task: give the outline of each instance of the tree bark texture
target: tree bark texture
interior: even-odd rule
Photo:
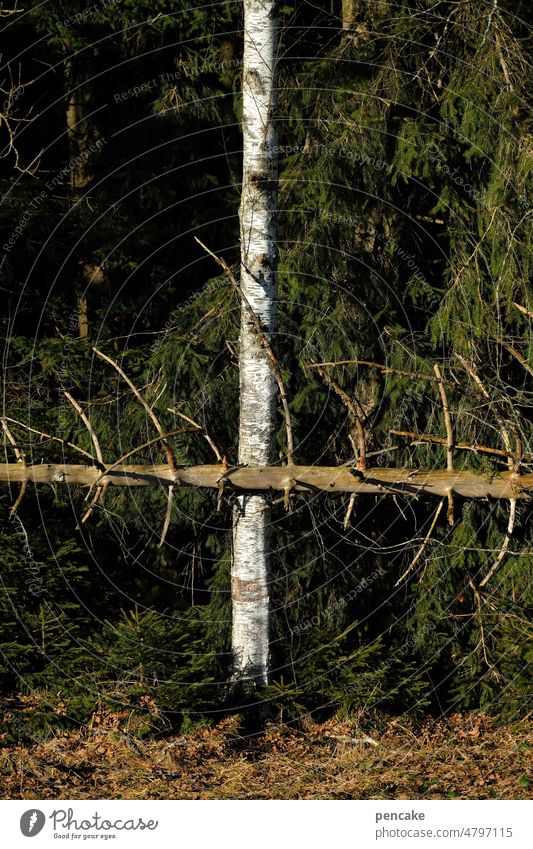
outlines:
[[[245,467],[226,470],[222,465],[206,465],[172,468],[169,464],[151,465],[120,465],[103,474],[95,465],[51,464],[26,465],[22,463],[0,464],[0,483],[66,484],[70,485],[93,486],[97,483],[115,486],[161,486],[180,485],[217,490],[221,482],[225,483],[227,492],[243,493],[237,499],[252,498],[254,493],[283,493],[292,488],[295,492],[340,494],[349,493],[376,495],[397,494],[445,497],[449,492],[467,499],[523,500],[533,498],[533,473],[521,474],[509,471],[487,474],[465,470],[415,470],[391,468],[369,468],[362,472],[345,467],[306,466],[302,465],[283,466]],[[261,504],[265,504],[265,495],[260,495]]]
[[[243,72],[243,175],[240,214],[241,269],[240,284],[242,298],[239,358],[240,380],[239,463],[255,467],[271,463],[275,424],[276,384],[274,375],[254,319],[255,314],[269,343],[275,328],[276,266],[276,195],[277,173],[276,134],[273,118],[275,95],[274,87],[277,44],[276,4],[270,0],[245,0]],[[265,495],[247,494],[238,497],[234,515],[231,579],[233,620],[232,629],[233,681],[242,689],[251,691],[257,685],[265,685],[268,679],[269,613],[269,520]]]

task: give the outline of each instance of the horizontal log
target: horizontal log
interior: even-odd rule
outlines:
[[[465,470],[418,470],[387,468],[371,468],[362,472],[348,467],[304,466],[299,465],[260,467],[241,467],[226,469],[221,465],[182,466],[175,469],[168,465],[125,465],[112,468],[107,475],[93,465],[45,464],[26,466],[22,463],[0,464],[0,483],[22,483],[26,481],[37,484],[106,485],[120,486],[179,485],[218,489],[223,482],[228,489],[242,492],[251,491],[271,491],[286,492],[291,489],[302,492],[314,492],[372,494],[401,493],[414,495],[423,494],[443,497],[452,492],[464,498],[521,499],[533,497],[533,474],[519,474],[507,471],[499,473],[484,474]]]

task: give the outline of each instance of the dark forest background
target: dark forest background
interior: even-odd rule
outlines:
[[[439,364],[446,380],[457,439],[504,450],[502,425],[531,452],[531,374],[502,341],[531,363],[531,115],[528,103],[531,8],[522,2],[343,2],[280,4],[278,131],[280,150],[278,355],[290,400],[298,462],[336,465],[351,461],[350,422],[339,398],[309,365],[321,361],[357,360],[389,366],[390,371],[353,363],[333,368],[330,375],[360,403],[374,464],[445,469],[446,448],[394,436],[391,429],[447,436],[432,366]],[[128,0],[94,4],[48,1],[2,17],[1,234],[3,370],[2,414],[62,442],[8,423],[31,463],[81,460],[69,443],[92,452],[89,436],[62,391],[69,391],[90,417],[108,463],[155,436],[152,424],[118,374],[95,356],[93,345],[115,358],[143,392],[169,432],[181,425],[174,408],[200,422],[231,460],[237,457],[239,298],[194,236],[236,268],[241,167],[240,84],[243,4]],[[332,714],[420,717],[479,707],[505,718],[526,714],[531,687],[531,506],[521,501],[507,554],[486,585],[480,588],[505,540],[510,504],[456,501],[453,527],[442,510],[430,540],[407,578],[396,586],[427,536],[439,503],[425,497],[359,497],[348,529],[343,528],[347,498],[307,495],[273,508],[272,613],[272,683],[264,696],[283,719]],[[158,548],[167,497],[162,489],[112,490],[83,525],[84,491],[58,485],[28,492],[14,517],[8,514],[19,488],[1,494],[0,672],[4,705],[3,731],[15,738],[44,736],[62,725],[85,723],[100,710],[120,712],[129,731],[140,735],[216,718],[224,708],[229,667],[231,498],[185,488],[177,493],[165,546]],[[213,462],[208,444],[198,434],[186,433],[171,440],[180,463]],[[506,467],[506,458],[466,451],[456,453],[456,466],[493,474]],[[137,462],[165,462],[157,444],[135,454]],[[280,413],[279,454],[285,452],[285,431]],[[6,438],[4,463],[17,459]]]

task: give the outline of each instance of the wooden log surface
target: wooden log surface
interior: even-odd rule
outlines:
[[[285,492],[291,489],[302,492],[314,492],[373,494],[399,493],[415,495],[422,494],[443,497],[452,492],[464,498],[523,499],[533,497],[533,474],[519,474],[507,471],[484,474],[465,470],[425,470],[390,468],[370,468],[362,472],[347,467],[307,466],[298,465],[259,467],[241,467],[226,469],[221,465],[183,466],[173,470],[170,465],[126,465],[115,467],[107,475],[92,465],[56,464],[25,465],[21,463],[0,464],[0,483],[68,484],[72,485],[91,486],[95,484],[117,486],[180,485],[218,489],[223,481],[229,491],[270,491]]]

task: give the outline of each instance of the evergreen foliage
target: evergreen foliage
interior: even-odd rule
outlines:
[[[531,451],[531,389],[528,372],[501,340],[507,341],[531,364],[530,317],[514,304],[531,309],[531,160],[527,80],[529,23],[514,16],[514,5],[412,1],[395,4],[356,3],[352,29],[340,28],[340,1],[331,13],[306,2],[282,8],[278,122],[280,153],[280,286],[275,347],[290,403],[297,461],[336,465],[354,462],[346,409],[310,364],[359,359],[420,376],[411,377],[351,362],[331,369],[331,376],[360,403],[369,452],[390,449],[374,461],[386,466],[445,467],[446,447],[408,444],[391,429],[447,437],[432,365],[443,367],[457,440],[504,450],[503,423],[515,448]],[[117,374],[93,355],[92,344],[117,360],[155,409],[166,433],[185,425],[175,409],[199,422],[231,462],[237,454],[239,296],[193,239],[194,233],[231,264],[236,262],[239,185],[241,4],[110,3],[87,15],[83,3],[51,1],[8,23],[12,39],[3,58],[11,69],[19,52],[24,91],[13,107],[24,120],[15,138],[20,169],[11,150],[0,161],[2,245],[21,227],[1,264],[8,305],[4,318],[4,414],[62,440],[62,444],[10,424],[30,462],[83,462],[68,442],[92,454],[91,438],[61,391],[83,403],[109,462],[154,438],[153,425]],[[525,713],[531,676],[531,505],[520,505],[506,558],[481,590],[506,536],[509,506],[456,501],[453,528],[442,511],[416,568],[398,585],[430,529],[438,504],[428,499],[361,497],[345,530],[346,502],[308,494],[293,497],[291,513],[273,505],[272,683],[263,696],[285,719],[343,710],[350,715],[410,712],[414,716],[480,707],[506,717]],[[165,545],[157,548],[167,495],[155,488],[110,491],[87,523],[78,525],[86,493],[60,487],[28,494],[14,519],[2,497],[0,669],[12,735],[39,735],[110,709],[134,735],[186,725],[224,709],[229,668],[231,500],[193,489],[177,490]],[[86,98],[91,138],[103,142],[88,158],[89,180],[80,202],[73,204],[64,108],[73,86]],[[170,439],[178,462],[214,462],[209,445],[192,429]],[[506,458],[456,450],[455,465],[493,474],[506,466]],[[91,333],[78,339],[79,298],[86,287]],[[89,261],[105,270],[103,282],[85,287],[82,266]],[[162,462],[161,447],[153,443],[135,454],[135,462]],[[278,456],[286,453],[285,426],[279,413]],[[17,692],[31,699],[31,711],[15,701]]]

